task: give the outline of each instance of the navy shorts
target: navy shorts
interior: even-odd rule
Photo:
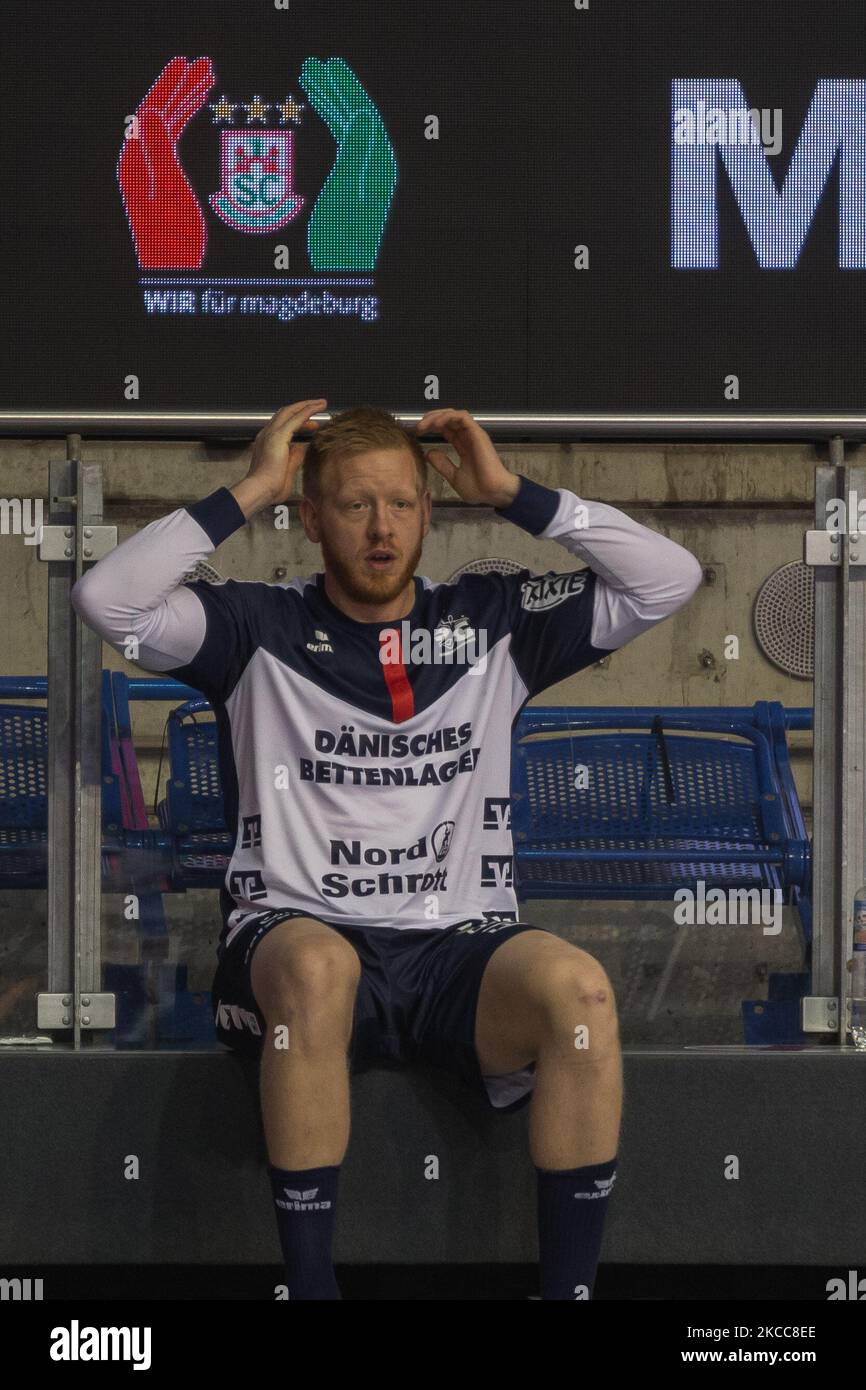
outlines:
[[[507,1113],[521,1109],[530,1102],[534,1083],[535,1063],[519,1071],[495,1077],[482,1076],[475,1046],[475,1015],[482,977],[487,961],[500,944],[522,931],[540,929],[533,924],[494,918],[472,918],[444,928],[405,929],[324,923],[350,941],[362,962],[348,1059],[353,1072],[378,1062],[421,1063],[456,1074],[495,1109]],[[259,1057],[266,1025],[251,990],[250,969],[254,948],[274,926],[294,917],[313,917],[308,911],[280,909],[253,916],[218,953],[218,964],[211,989],[217,1039],[245,1057]]]

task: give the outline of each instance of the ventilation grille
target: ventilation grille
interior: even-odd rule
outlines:
[[[772,663],[791,676],[803,679],[812,679],[814,674],[813,650],[814,632],[814,573],[812,568],[800,562],[792,562],[779,568],[766,579],[756,598],[753,617],[756,638],[763,653]]]
[[[528,567],[510,559],[497,557],[489,557],[468,562],[456,569],[446,582],[453,583],[465,574],[482,574],[496,572],[503,574],[515,574]]]

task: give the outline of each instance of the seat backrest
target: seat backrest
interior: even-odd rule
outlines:
[[[218,756],[217,720],[193,715],[184,706],[172,712],[169,719],[169,754],[170,764],[167,797],[168,827],[173,833],[184,834],[199,832],[222,832],[227,830]]]
[[[579,732],[518,741],[513,762],[512,824],[520,839],[593,838],[654,835],[751,842],[764,840],[763,793],[767,784],[765,759],[758,757],[754,740],[665,732],[662,751],[657,735],[649,732]],[[671,784],[669,788],[664,756],[667,760]]]
[[[0,707],[0,826],[7,828],[47,829],[48,741],[48,717],[46,709],[3,703]]]
[[[48,710],[42,707],[0,702],[0,827],[48,830],[48,761],[49,743]],[[101,818],[103,830],[119,831],[122,825],[120,758],[114,724],[109,672],[103,670],[101,679]],[[40,694],[47,693],[47,680],[23,678],[22,683]]]

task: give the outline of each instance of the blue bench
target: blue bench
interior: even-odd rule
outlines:
[[[168,723],[169,775],[165,799],[157,806],[160,824],[170,835],[174,844],[174,879],[184,887],[221,886],[230,858],[233,838],[226,823],[217,749],[217,725],[208,700],[198,697],[186,701],[170,713]]]
[[[761,701],[749,712],[641,709],[527,709],[515,729],[512,789],[512,822],[519,898],[666,898],[702,878],[708,887],[794,890],[805,899],[810,873],[810,849],[788,760],[784,708]],[[804,930],[811,935],[811,914],[804,912]]]
[[[811,728],[812,710],[785,710],[779,702],[757,702],[751,709],[526,709],[516,727],[512,803],[516,888],[519,898],[668,899],[680,888],[693,889],[700,878],[708,888],[776,890],[798,911],[804,939],[804,970],[769,974],[767,998],[741,1001],[744,1040],[752,1045],[808,1042],[800,1027],[800,999],[809,989],[812,939],[811,850],[790,765],[786,731]]]
[[[48,810],[48,753],[50,733],[47,708],[16,703],[0,703],[0,888],[45,888],[47,881]],[[109,672],[103,672],[101,691],[101,756],[102,776],[101,819],[104,880],[110,880],[116,869],[116,858],[123,850],[123,808],[121,798],[120,761],[113,721]],[[47,700],[47,677],[1,677],[0,682],[0,701]]]

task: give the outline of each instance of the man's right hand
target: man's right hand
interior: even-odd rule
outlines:
[[[311,431],[319,429],[319,423],[309,418],[328,404],[325,398],[300,402],[280,408],[255,438],[249,471],[246,477],[230,489],[247,518],[266,507],[277,505],[288,500],[292,493],[295,476],[303,461],[307,445],[290,444],[296,432],[306,424]]]

